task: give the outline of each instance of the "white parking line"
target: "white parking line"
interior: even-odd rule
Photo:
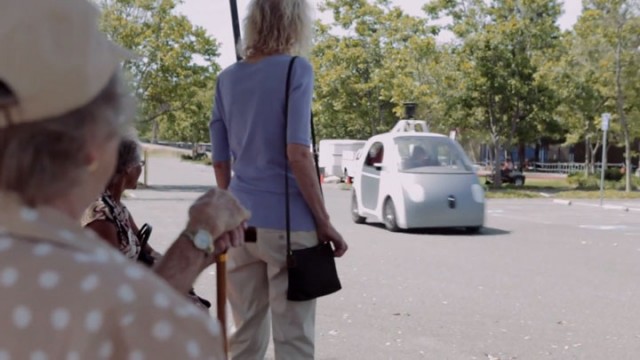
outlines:
[[[628,226],[624,225],[580,225],[579,227],[584,229],[603,230],[607,231],[612,230],[620,230],[628,228]]]

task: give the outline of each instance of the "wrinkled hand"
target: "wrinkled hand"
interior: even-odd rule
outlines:
[[[320,242],[330,242],[334,249],[334,257],[340,257],[344,255],[348,249],[348,245],[347,244],[340,233],[329,223],[318,227],[317,231]]]
[[[187,228],[208,230],[215,240],[215,243],[221,247],[228,247],[244,238],[238,236],[244,229],[244,225],[250,216],[250,212],[240,205],[237,199],[227,191],[218,188],[214,188],[203,195],[194,202],[189,210],[189,219]]]
[[[239,247],[244,245],[244,232],[246,228],[246,223],[244,223],[232,230],[225,233],[221,236],[214,240],[214,254],[213,252],[214,262],[216,257],[227,252],[230,248],[235,247]]]

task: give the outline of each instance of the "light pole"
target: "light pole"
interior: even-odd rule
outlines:
[[[237,7],[237,0],[229,0],[232,20],[232,24],[234,37],[234,43],[237,61],[242,60],[238,47],[240,43],[240,36],[241,38],[240,32],[239,19]]]
[[[227,329],[226,303],[227,297],[226,289],[227,283],[227,273],[226,269],[227,255],[226,253],[218,255],[216,263],[216,290],[217,294],[216,298],[217,312],[218,319],[221,323],[225,354],[229,353],[229,347]],[[242,60],[239,50],[240,38],[240,32],[239,19],[236,0],[229,0],[234,38],[234,42],[237,62]]]
[[[603,206],[604,196],[604,188],[605,172],[607,161],[607,132],[609,127],[610,117],[611,117],[610,113],[602,113],[602,121],[601,128],[603,132],[603,143],[601,165],[601,170],[600,193],[600,206]]]

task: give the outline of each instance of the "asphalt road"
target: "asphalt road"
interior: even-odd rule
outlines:
[[[640,358],[640,263],[640,233],[639,212],[601,209],[575,203],[571,206],[555,204],[550,200],[490,200],[487,204],[487,226],[480,235],[469,235],[453,232],[432,232],[390,233],[375,224],[357,225],[350,222],[348,193],[335,186],[325,186],[327,206],[336,226],[350,243],[350,251],[338,263],[344,290],[319,301],[317,321],[317,359],[636,359]],[[134,191],[126,203],[139,223],[150,222],[154,227],[151,243],[160,249],[165,249],[183,228],[189,204],[213,182],[209,167],[180,162],[174,159],[154,159],[149,170],[152,189]],[[213,266],[203,274],[195,286],[198,291],[211,299],[215,299],[215,274]],[[640,207],[637,203],[625,204]]]

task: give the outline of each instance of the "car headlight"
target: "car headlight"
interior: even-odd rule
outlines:
[[[477,184],[473,184],[472,186],[471,184],[471,190],[472,196],[474,200],[475,201],[479,203],[483,203],[485,198],[484,190],[481,185]]]
[[[405,189],[410,199],[414,202],[423,202],[425,199],[425,194],[424,190],[422,186],[418,184],[410,184],[405,186]]]

